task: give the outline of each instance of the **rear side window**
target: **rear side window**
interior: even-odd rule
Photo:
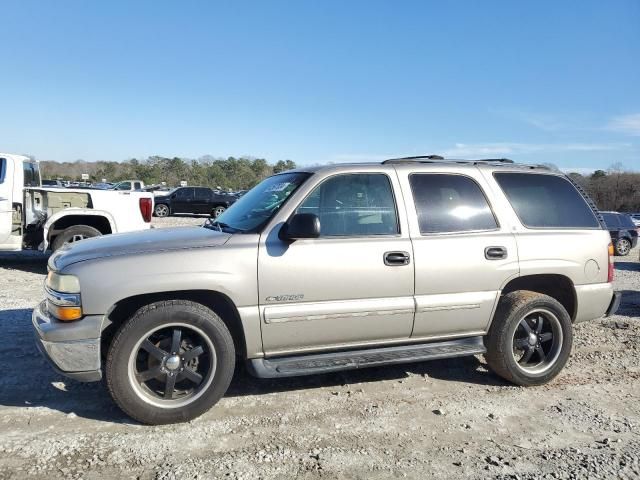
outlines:
[[[0,158],[0,183],[3,183],[5,178],[6,172],[6,163],[7,163],[5,158]]]
[[[395,202],[391,184],[386,174],[340,174],[329,178],[320,184],[302,203],[295,213],[313,213],[319,217],[321,229],[321,236],[350,236],[391,235],[399,233]]]
[[[198,200],[209,200],[212,195],[212,191],[206,188],[196,188],[195,191],[195,198]]]
[[[409,179],[417,212],[420,232],[424,234],[492,230],[498,227],[496,220],[486,199],[478,184],[471,178],[460,175],[434,174],[411,174]]]
[[[494,173],[494,177],[504,192],[523,225],[535,228],[600,228],[599,223],[590,207],[582,196],[568,180],[560,176],[552,175],[520,173]]]
[[[24,187],[35,187],[40,186],[40,182],[39,173],[38,169],[34,163],[28,162],[23,162],[24,182]]]

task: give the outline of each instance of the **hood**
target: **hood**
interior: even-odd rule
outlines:
[[[214,247],[222,245],[230,238],[231,234],[200,227],[178,227],[172,228],[153,229],[129,233],[113,234],[87,239],[77,243],[69,244],[56,251],[49,259],[49,267],[54,270],[59,271],[72,264],[83,261],[107,257],[174,250],[208,247]]]

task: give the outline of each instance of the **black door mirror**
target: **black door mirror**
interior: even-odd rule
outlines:
[[[280,239],[286,241],[293,241],[298,239],[317,238],[320,236],[320,221],[317,215],[310,213],[297,213],[288,222],[284,224],[279,233]]]

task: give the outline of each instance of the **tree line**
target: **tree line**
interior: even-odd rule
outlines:
[[[615,166],[607,171],[601,170],[597,170],[590,175],[581,175],[577,173],[570,173],[569,175],[586,190],[601,211],[640,212],[640,173],[625,171],[620,168]]]
[[[80,180],[82,174],[88,174],[90,181],[97,183],[104,179],[109,182],[134,179],[143,181],[147,184],[157,184],[165,181],[168,186],[178,186],[182,180],[190,185],[207,186],[226,189],[248,189],[272,174],[295,168],[297,164],[290,160],[280,160],[272,164],[261,158],[238,157],[218,158],[207,156],[196,159],[170,158],[158,156],[153,156],[143,160],[133,159],[121,162],[109,161],[86,162],[81,160],[70,162],[41,161],[40,165],[43,179]]]

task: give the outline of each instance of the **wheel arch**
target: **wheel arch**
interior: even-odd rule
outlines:
[[[577,312],[577,297],[574,285],[570,278],[559,274],[535,274],[517,277],[509,281],[503,288],[501,293],[501,297],[515,291],[522,290],[531,291],[550,296],[559,302],[567,311],[572,321],[575,320]]]
[[[112,306],[106,316],[107,320],[107,326],[103,328],[101,336],[101,350],[105,355],[115,334],[125,321],[129,319],[139,308],[154,302],[172,300],[186,300],[195,302],[207,307],[216,312],[221,318],[231,333],[237,354],[245,357],[247,349],[245,337],[241,319],[237,308],[233,301],[226,295],[220,292],[211,290],[178,290],[165,292],[142,294],[133,296],[120,300]]]
[[[56,236],[64,230],[72,226],[85,225],[95,228],[103,234],[109,234],[117,232],[116,224],[111,214],[105,211],[99,211],[91,209],[67,209],[57,213],[48,219],[43,228],[43,250],[47,250],[50,244],[54,241]]]

